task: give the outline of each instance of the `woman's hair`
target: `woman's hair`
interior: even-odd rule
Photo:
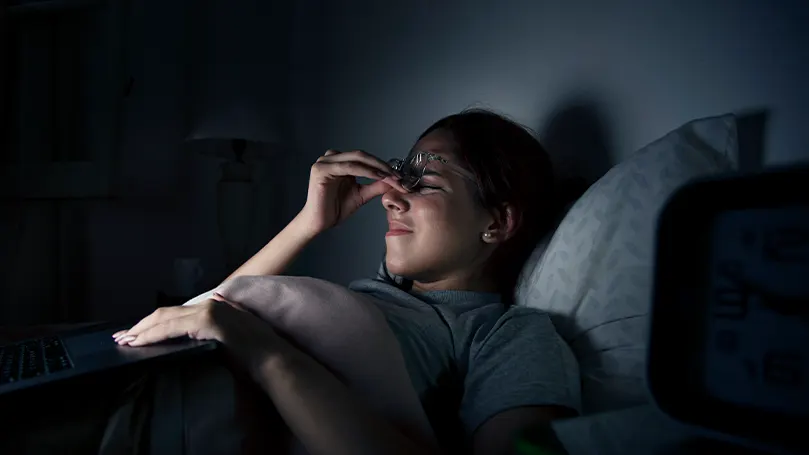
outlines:
[[[475,174],[477,181],[479,202],[486,210],[498,210],[506,203],[513,207],[516,215],[516,232],[511,238],[498,246],[487,264],[485,272],[494,274],[498,289],[507,305],[513,303],[513,292],[522,267],[533,251],[539,239],[547,233],[556,214],[553,199],[554,177],[550,158],[535,136],[525,127],[494,112],[477,108],[463,111],[438,120],[421,135],[419,140],[436,129],[450,133],[455,146],[453,152],[459,161]]]

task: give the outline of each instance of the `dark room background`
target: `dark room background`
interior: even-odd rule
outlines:
[[[755,167],[809,160],[809,5],[804,0],[552,1],[452,1],[204,0],[95,1],[109,15],[93,40],[69,40],[70,26],[53,33],[56,13],[9,8],[2,15],[3,125],[36,124],[35,101],[11,103],[10,99],[37,100],[46,88],[87,87],[74,99],[61,102],[61,118],[89,118],[82,126],[38,134],[3,129],[27,145],[26,154],[36,155],[45,133],[54,142],[70,140],[91,151],[93,167],[19,167],[8,149],[3,155],[2,210],[0,214],[0,325],[72,319],[106,319],[141,315],[154,307],[156,296],[170,278],[174,258],[200,257],[205,273],[199,287],[211,287],[227,275],[217,234],[215,192],[220,160],[188,151],[183,145],[203,92],[219,84],[254,93],[252,108],[284,125],[284,145],[254,168],[259,194],[252,248],[258,249],[289,221],[304,204],[310,164],[328,148],[363,149],[386,159],[406,154],[421,131],[438,118],[470,106],[492,107],[533,128],[542,138],[556,130],[561,138],[548,145],[561,171],[593,178],[641,146],[691,119],[728,112],[762,111],[768,114],[762,152]],[[380,202],[374,201],[343,225],[315,240],[289,271],[344,283],[374,273],[383,254],[386,223]],[[54,69],[46,63],[51,47],[72,47],[86,46],[72,80],[53,81],[35,74]],[[579,129],[599,132],[599,145],[575,144]],[[27,23],[24,39],[10,40],[6,32]],[[58,178],[65,180],[32,188],[34,176]],[[23,46],[28,59],[13,58],[14,46]]]

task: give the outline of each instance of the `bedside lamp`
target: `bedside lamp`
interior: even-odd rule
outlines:
[[[260,118],[243,109],[236,111],[223,110],[199,123],[185,139],[184,145],[196,153],[206,156],[221,159],[221,174],[217,183],[216,198],[217,222],[227,269],[230,273],[249,257],[248,249],[256,219],[256,188],[254,184],[251,163],[276,151],[281,141],[272,124],[262,124],[256,120]]]

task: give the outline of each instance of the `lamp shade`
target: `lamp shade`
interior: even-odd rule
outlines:
[[[278,7],[275,2],[254,1],[240,2],[203,1],[195,4],[194,14],[189,17],[188,30],[186,121],[185,143],[198,153],[221,157],[232,157],[231,140],[238,139],[246,141],[245,155],[276,152],[281,144],[288,142],[283,138],[286,108],[287,66],[286,12]]]
[[[187,148],[202,155],[223,158],[233,158],[233,140],[241,140],[245,142],[244,153],[247,157],[277,152],[283,141],[280,131],[280,123],[274,114],[273,106],[265,106],[261,109],[257,108],[254,101],[244,100],[232,93],[229,100],[216,100],[197,107],[197,112],[192,116],[191,128],[184,141]],[[209,93],[208,99],[215,98]]]
[[[186,141],[192,141],[210,139],[226,139],[237,138],[252,142],[258,142],[270,144],[279,144],[283,142],[279,129],[278,121],[273,114],[261,111],[274,110],[271,106],[260,109],[248,102],[236,99],[225,102],[212,102],[205,106],[198,106],[198,112],[191,116],[192,121],[188,133],[185,138]]]

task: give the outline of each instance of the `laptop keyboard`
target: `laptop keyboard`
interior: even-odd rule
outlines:
[[[47,337],[41,339],[4,346],[0,346],[0,384],[12,382],[73,368],[73,364],[67,354],[62,341],[59,337]]]

